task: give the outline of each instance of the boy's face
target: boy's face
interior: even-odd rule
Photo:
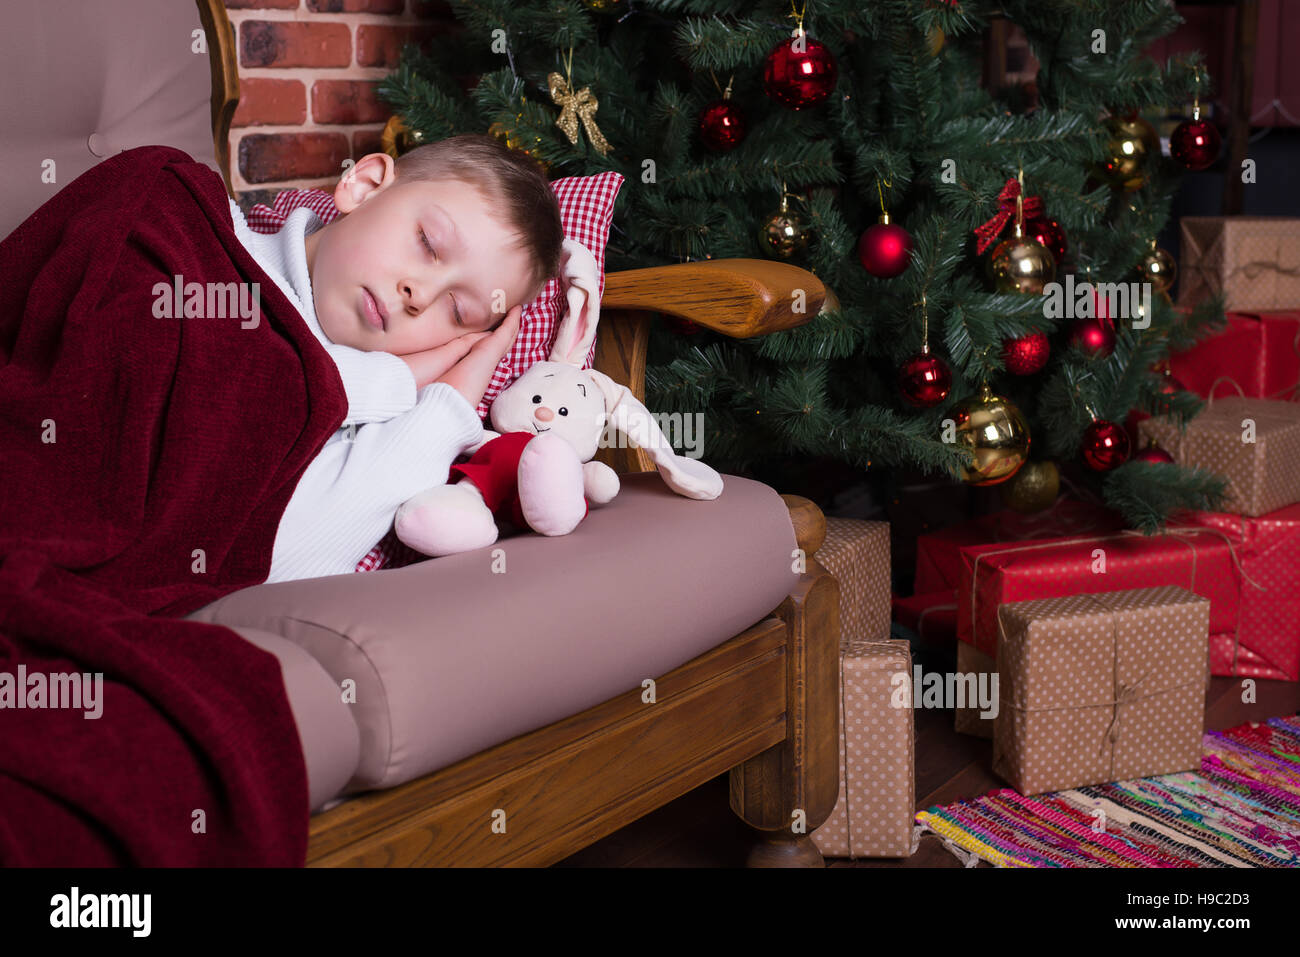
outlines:
[[[340,183],[333,196],[342,216],[306,238],[307,260],[317,318],[325,335],[333,342],[362,350],[407,355],[440,346],[463,334],[490,329],[515,305],[529,303],[542,289],[532,285],[530,258],[491,200],[474,187],[457,181],[397,181],[390,156],[380,153],[364,156]]]

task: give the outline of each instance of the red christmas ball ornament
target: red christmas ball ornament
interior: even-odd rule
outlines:
[[[1081,445],[1081,456],[1088,467],[1096,471],[1108,471],[1121,465],[1129,458],[1130,446],[1128,435],[1122,426],[1108,420],[1094,420],[1085,431]]]
[[[1154,464],[1165,463],[1173,463],[1174,459],[1171,454],[1155,445],[1151,445],[1135,453],[1133,457],[1134,461]]]
[[[1188,169],[1197,171],[1206,169],[1217,160],[1221,146],[1221,136],[1216,126],[1208,120],[1199,118],[1181,122],[1170,135],[1170,155]]]
[[[1161,396],[1170,397],[1178,392],[1186,390],[1184,384],[1166,370],[1160,377],[1160,381],[1157,390]],[[1157,402],[1158,408],[1163,412],[1168,412],[1171,407],[1167,397]]]
[[[1065,255],[1068,247],[1064,231],[1056,221],[1044,218],[1027,219],[1024,225],[1025,235],[1039,243],[1050,251],[1059,271],[1063,267]]]
[[[1003,340],[1002,357],[1006,371],[1015,375],[1031,375],[1041,370],[1047,363],[1050,356],[1050,345],[1047,335],[1041,332],[1033,332],[1021,337]]]
[[[765,90],[768,96],[779,103],[796,110],[819,104],[828,98],[837,83],[837,65],[828,47],[800,30],[796,35],[782,42],[769,53],[765,61],[763,77]]]
[[[1079,347],[1089,359],[1097,359],[1106,358],[1113,352],[1116,338],[1115,328],[1110,319],[1093,317],[1078,319],[1072,328],[1070,343]]]
[[[929,408],[939,404],[947,398],[952,384],[952,372],[943,360],[927,352],[923,352],[906,359],[899,372],[899,390],[905,400],[914,407]]]
[[[739,145],[745,137],[747,126],[743,112],[735,102],[728,97],[707,105],[701,113],[698,123],[698,129],[701,141],[709,149],[716,152],[727,152]]]
[[[878,278],[893,278],[904,272],[910,263],[910,254],[912,247],[912,240],[905,228],[889,222],[888,214],[882,214],[880,221],[866,230],[860,238],[858,252],[860,260],[867,271]]]

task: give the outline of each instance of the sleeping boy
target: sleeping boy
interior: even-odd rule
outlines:
[[[367,154],[342,178],[333,195],[341,216],[326,226],[310,208],[295,209],[279,232],[268,235],[253,232],[232,200],[231,211],[238,238],[299,311],[338,367],[349,405],[345,419],[304,472],[278,524],[268,582],[349,573],[391,527],[397,507],[422,490],[446,482],[454,459],[480,441],[482,426],[476,411],[497,365],[517,336],[522,309],[558,271],[564,236],[558,204],[542,172],[530,158],[485,135],[465,135],[415,148],[395,161],[385,153]]]

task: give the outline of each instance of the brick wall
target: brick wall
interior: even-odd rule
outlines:
[[[442,0],[224,0],[236,37],[241,99],[233,118],[230,140],[232,186],[243,209],[268,201],[280,190],[296,187],[333,188],[342,172],[344,161],[380,151],[380,134],[392,111],[377,95],[378,83],[396,67],[403,42],[421,43],[449,26],[452,13]]]

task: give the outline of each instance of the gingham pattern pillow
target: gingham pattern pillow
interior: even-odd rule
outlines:
[[[599,290],[603,297],[605,252],[615,200],[624,180],[622,175],[612,171],[593,176],[563,178],[550,183],[559,203],[565,236],[583,243],[593,254],[599,269]],[[558,279],[554,278],[547,283],[541,294],[524,308],[519,332],[511,349],[496,368],[477,411],[485,423],[492,402],[499,393],[536,362],[548,358],[558,324],[567,304]],[[293,210],[306,205],[327,225],[340,215],[331,193],[316,189],[298,189],[279,192],[271,208],[259,203],[245,217],[251,229],[264,233],[278,232]],[[358,563],[356,571],[368,571],[388,567],[398,567],[427,558],[403,545],[392,531]],[[595,350],[594,341],[583,367],[591,369]]]

